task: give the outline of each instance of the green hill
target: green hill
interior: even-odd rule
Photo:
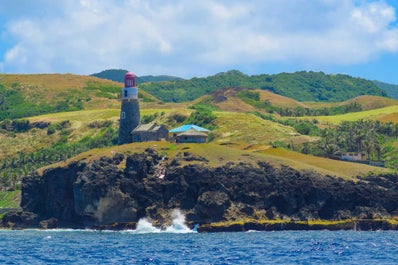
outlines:
[[[118,108],[120,104],[118,100],[118,96],[123,86],[122,84],[108,80],[98,78],[91,76],[83,76],[68,74],[28,74],[24,75],[12,74],[0,74],[0,121],[4,119],[14,119],[44,114],[87,109],[104,108]],[[140,90],[139,97],[146,102],[158,100],[144,91]]]
[[[390,84],[378,81],[373,81],[378,87],[386,91],[388,96],[394,98],[394,99],[398,99],[398,85]]]
[[[213,126],[210,136],[211,144],[196,148],[210,155],[217,150],[228,150],[228,154],[216,158],[222,160],[227,155],[239,153],[239,157],[247,157],[246,151],[252,152],[254,156],[266,154],[283,164],[302,169],[320,170],[307,162],[315,159],[311,157],[296,153],[302,151],[306,144],[317,143],[322,136],[321,129],[336,126],[334,122],[318,116],[298,118],[282,117],[277,111],[269,112],[267,108],[333,108],[335,104],[350,105],[351,101],[336,103],[321,102],[315,103],[301,102],[288,97],[273,93],[283,82],[295,88],[309,83],[310,75],[315,80],[319,79],[332,80],[337,77],[323,74],[303,72],[292,74],[247,76],[237,71],[232,71],[205,78],[194,78],[190,80],[155,83],[143,83],[140,88],[141,121],[162,123],[171,128],[193,121],[192,123],[204,122],[210,117],[212,122],[203,126]],[[120,103],[116,98],[123,84],[90,76],[51,74],[27,75],[3,75],[0,79],[0,189],[18,188],[19,178],[40,167],[65,160],[90,150],[91,154],[98,152],[112,153],[111,149],[95,149],[114,146],[117,140],[118,122],[120,111]],[[388,107],[388,111],[358,112],[349,116],[338,116],[339,121],[368,119],[392,123],[390,129],[383,125],[378,127],[389,130],[389,134],[377,135],[382,148],[382,158],[388,159],[388,165],[396,165],[398,160],[396,135],[397,111],[396,107]],[[160,87],[165,90],[154,90],[154,94],[165,97],[169,96],[176,101],[188,96],[197,95],[218,87],[230,87],[224,89],[220,89],[189,103],[163,103],[143,90],[147,88],[153,89]],[[393,99],[370,96],[363,96],[353,100],[365,109],[396,105]],[[366,80],[340,76],[338,80],[350,87],[365,87],[370,84]],[[335,168],[347,169],[348,165],[337,161]],[[168,151],[176,148],[175,143],[164,143]],[[133,152],[137,145],[129,145],[125,147],[127,152]],[[326,168],[330,160],[322,158],[326,170],[333,172],[333,168]],[[294,152],[286,152],[271,146],[289,148]],[[274,89],[260,85],[264,83],[274,84]],[[193,120],[193,113],[203,112]],[[317,85],[325,87],[326,81]],[[190,94],[188,88],[195,86]],[[14,120],[23,116],[25,120]],[[208,108],[194,108],[200,105]],[[241,155],[241,150],[245,150],[245,155]],[[356,164],[351,166],[363,169]],[[251,86],[258,89],[246,89]]]
[[[321,72],[309,72],[283,73],[272,75],[265,74],[249,76],[238,71],[234,70],[207,77],[185,80],[151,83],[144,83],[139,87],[166,102],[178,102],[191,101],[220,88],[234,87],[249,88],[268,90],[277,94],[291,98],[298,101],[337,102],[347,100],[362,95],[368,95],[387,96],[386,92],[377,86],[371,81],[360,78],[356,78],[346,75],[328,75]]]
[[[98,73],[95,73],[91,75],[100,78],[111,80],[117,82],[124,82],[124,77],[127,72],[127,70],[119,69],[108,69],[110,70],[105,70]],[[182,80],[184,79],[178,77],[165,75],[160,75],[156,76],[150,75],[146,75],[148,76],[141,76],[137,77],[137,84],[140,84],[148,82],[156,82],[171,81],[175,81]]]
[[[356,97],[352,99],[340,102],[301,102],[288,97],[279,95],[267,90],[244,88],[222,88],[207,94],[193,101],[191,107],[195,109],[217,109],[226,111],[247,112],[259,111],[263,113],[277,113],[282,116],[300,117],[301,116],[325,116],[342,114],[384,108],[390,106],[394,106],[398,105],[398,100],[386,97],[366,95]]]

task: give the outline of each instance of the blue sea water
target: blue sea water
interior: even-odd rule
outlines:
[[[125,231],[60,230],[26,230],[14,231],[0,230],[0,264],[398,264],[398,232],[394,231],[370,232],[346,231],[296,231],[221,233],[195,233],[170,231],[166,232],[161,232],[157,230]]]

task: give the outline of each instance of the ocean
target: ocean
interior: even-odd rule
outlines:
[[[52,230],[0,230],[0,264],[362,264],[398,264],[398,231],[392,231],[294,231],[218,233],[197,233],[178,223],[164,230],[156,229],[144,219],[136,230],[123,231],[67,230],[60,229]]]

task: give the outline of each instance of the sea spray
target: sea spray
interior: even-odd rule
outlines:
[[[135,230],[133,230],[133,232],[141,234],[141,233],[145,234],[146,233],[157,233],[161,232],[161,229],[159,228],[154,227],[147,219],[148,218],[141,218],[138,222]]]
[[[161,229],[156,227],[145,218],[140,219],[135,230],[130,231],[130,232],[139,234],[152,233],[197,233],[196,229],[191,230],[185,223],[185,217],[183,213],[178,209],[174,209],[171,213],[170,215],[172,219],[172,224],[164,229]]]
[[[176,209],[171,212],[172,221],[172,225],[166,228],[165,231],[165,232],[172,233],[191,233],[196,231],[192,231],[185,223],[185,216],[182,214],[180,210]]]

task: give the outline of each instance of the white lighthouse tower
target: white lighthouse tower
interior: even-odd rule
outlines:
[[[139,125],[140,121],[140,112],[138,100],[138,89],[136,86],[136,76],[131,72],[126,72],[124,80],[124,87],[122,91],[121,100],[122,100],[120,118],[118,144],[132,143],[132,137],[131,132]]]

